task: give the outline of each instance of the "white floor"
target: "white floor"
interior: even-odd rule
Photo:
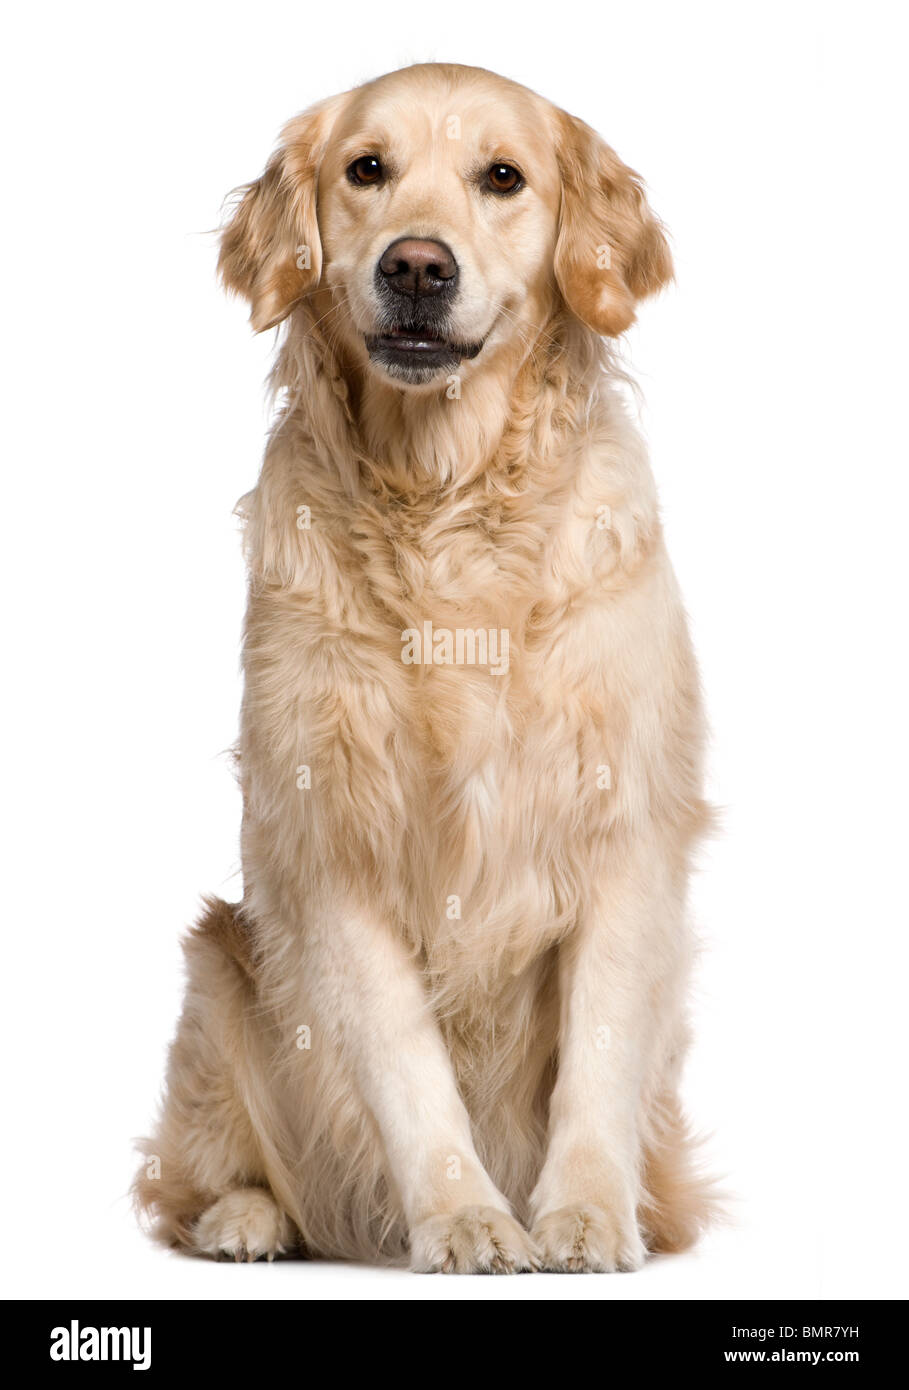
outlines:
[[[17,1250],[16,1260],[4,1266],[2,1281],[4,1297],[71,1299],[327,1299],[331,1300],[540,1299],[555,1300],[788,1299],[872,1297],[893,1298],[896,1294],[892,1272],[871,1248],[860,1257],[852,1240],[826,1240],[808,1201],[803,1222],[783,1231],[796,1212],[782,1213],[779,1227],[740,1218],[737,1225],[709,1236],[694,1254],[654,1259],[637,1275],[562,1276],[540,1275],[505,1278],[418,1276],[405,1271],[336,1263],[292,1261],[243,1265],[195,1260],[155,1247],[138,1232],[125,1199],[96,1214],[90,1231],[78,1220],[68,1236],[60,1230]],[[23,1208],[10,1213],[14,1222],[28,1223],[35,1213]]]

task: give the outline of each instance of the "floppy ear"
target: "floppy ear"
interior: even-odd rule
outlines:
[[[672,278],[672,261],[663,228],[648,206],[640,179],[588,125],[562,112],[562,136],[558,152],[562,178],[562,198],[559,233],[555,253],[555,275],[563,297],[574,314],[597,333],[610,336],[621,335],[634,321],[637,300],[657,291]]]
[[[318,168],[330,126],[329,115],[333,103],[322,103],[290,121],[282,131],[280,145],[259,179],[237,191],[242,196],[221,234],[218,268],[224,286],[250,301],[252,326],[257,333],[280,323],[303,296],[318,284],[323,264],[316,209]]]

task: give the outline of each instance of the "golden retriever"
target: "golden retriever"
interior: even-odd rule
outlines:
[[[677,587],[664,547],[651,472],[607,342],[632,324],[637,302],[670,280],[671,254],[638,178],[591,129],[525,88],[480,69],[432,63],[404,69],[322,103],[289,122],[263,175],[243,190],[221,237],[220,268],[226,287],[248,299],[255,330],[285,325],[273,377],[280,404],[257,488],[242,501],[250,579],[239,761],[244,802],[242,903],[212,902],[187,942],[189,987],[170,1061],[162,1115],[137,1182],[137,1198],[163,1238],[198,1253],[246,1260],[286,1253],[399,1262],[423,1272],[612,1271],[639,1268],[648,1252],[686,1248],[711,1213],[711,1189],[698,1174],[676,1087],[686,1041],[685,984],[693,946],[684,911],[689,855],[709,816],[701,794],[702,717],[698,680]]]

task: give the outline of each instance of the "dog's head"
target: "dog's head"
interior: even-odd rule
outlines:
[[[321,104],[289,122],[263,176],[246,188],[222,236],[220,266],[225,284],[249,299],[256,331],[275,326],[305,299],[317,310],[326,334],[361,364],[403,386],[422,386],[493,356],[502,346],[531,342],[562,300],[577,318],[598,334],[619,335],[632,324],[638,299],[659,289],[671,276],[671,259],[660,225],[648,208],[639,179],[591,129],[519,85],[478,69],[433,64],[407,68]]]

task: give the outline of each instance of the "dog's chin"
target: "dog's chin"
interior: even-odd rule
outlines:
[[[365,340],[371,362],[387,376],[400,383],[415,386],[426,385],[438,377],[451,375],[457,371],[462,361],[475,359],[484,347],[484,342],[464,343],[447,336],[439,329],[420,326],[396,326],[381,333],[366,335]]]

